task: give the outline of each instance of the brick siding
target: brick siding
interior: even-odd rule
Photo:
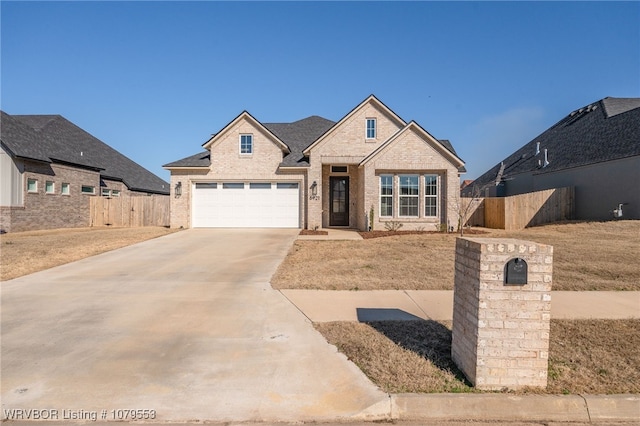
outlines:
[[[547,387],[547,377],[552,277],[553,247],[528,241],[509,239],[472,238],[457,238],[456,246],[452,354],[453,360],[475,386],[484,390],[516,389],[524,387]],[[514,258],[524,259],[528,266],[528,279],[526,285],[504,285],[504,269],[507,262]]]

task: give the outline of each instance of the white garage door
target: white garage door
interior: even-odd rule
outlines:
[[[192,205],[192,227],[258,227],[299,228],[299,183],[275,182],[218,182],[216,183],[195,183],[193,188]]]

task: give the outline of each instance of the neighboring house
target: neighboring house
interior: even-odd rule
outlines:
[[[123,155],[59,115],[10,115],[1,111],[0,129],[0,228],[4,233],[31,230],[90,226],[89,196],[104,196],[117,197],[123,195],[169,194],[169,184]]]
[[[560,121],[485,173],[462,191],[464,197],[479,190],[481,196],[508,196],[548,189],[571,186],[575,188],[575,218],[583,220],[607,220],[615,216],[630,219],[640,219],[640,98],[615,98],[607,97],[570,113]],[[618,214],[622,203],[622,217]]]
[[[401,222],[405,229],[438,229],[440,224],[457,224],[454,201],[459,194],[460,173],[464,171],[464,164],[447,140],[437,140],[415,122],[406,122],[371,94],[337,123],[314,115],[292,123],[261,123],[245,110],[204,144],[204,152],[164,165],[171,173],[171,227],[287,227],[312,229],[336,227],[384,229],[385,222]]]

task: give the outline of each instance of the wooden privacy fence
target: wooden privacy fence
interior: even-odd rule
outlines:
[[[477,207],[467,220],[467,224],[474,226],[482,226],[495,229],[517,230],[532,226],[572,219],[574,215],[575,203],[575,192],[573,187],[564,187],[505,197],[481,198]]]
[[[106,197],[90,197],[90,226],[99,226],[134,227],[153,226],[169,226],[170,220],[169,214],[170,208],[170,200],[168,196],[156,195],[149,196],[123,196],[114,198]]]

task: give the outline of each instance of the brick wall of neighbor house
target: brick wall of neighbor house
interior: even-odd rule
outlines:
[[[356,193],[359,184],[357,180],[358,175],[357,164],[401,128],[395,121],[380,109],[371,103],[366,105],[329,134],[319,145],[313,148],[310,155],[311,165],[308,172],[309,182],[317,181],[319,185],[317,193],[321,195],[320,200],[310,200],[308,212],[310,229],[316,226],[323,227],[329,227],[329,199],[328,178],[323,173],[322,163],[330,164],[322,158],[332,158],[331,162],[336,165],[349,164],[350,188],[350,227],[357,227],[361,220],[363,207],[358,201]],[[376,118],[377,132],[376,139],[366,140],[366,118]]]
[[[364,207],[367,213],[373,204],[374,210],[374,229],[384,229],[385,222],[393,220],[403,223],[403,229],[410,229],[423,228],[427,230],[437,230],[442,222],[455,225],[457,221],[452,198],[459,187],[459,177],[457,169],[437,150],[412,131],[398,137],[398,140],[365,165],[364,173],[366,185],[365,192]],[[396,217],[397,213],[398,190],[397,185],[398,177],[394,176],[394,218],[379,218],[379,174],[416,174],[420,175],[429,174],[438,174],[440,179],[439,218],[424,217],[424,195],[422,185],[420,186],[419,203],[420,218],[404,218]]]
[[[10,232],[16,232],[41,229],[49,229],[79,227],[89,227],[89,195],[81,194],[81,185],[94,186],[97,195],[100,190],[100,178],[98,172],[80,169],[62,165],[25,162],[24,181],[24,207],[12,207],[10,223],[11,227]],[[27,184],[29,178],[38,179],[37,193],[28,193]],[[70,183],[70,195],[61,195],[62,183]],[[46,194],[46,181],[54,181],[54,193]],[[5,223],[3,217],[3,228]]]
[[[132,196],[139,195],[146,195],[146,193],[141,193],[133,191],[129,191],[127,187],[124,183],[120,181],[116,181],[105,179],[101,179],[101,190],[104,189],[115,190],[120,191],[120,195],[128,195]],[[101,195],[102,193],[101,191],[96,195]]]

